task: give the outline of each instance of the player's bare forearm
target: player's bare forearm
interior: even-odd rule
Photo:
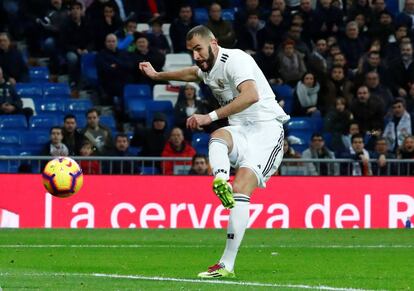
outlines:
[[[199,80],[197,72],[198,70],[197,66],[187,67],[179,70],[166,72],[159,72],[155,70],[149,62],[139,62],[139,68],[143,74],[154,80],[161,81],[168,81],[172,80],[189,82],[193,81],[197,81]]]
[[[240,93],[232,102],[216,110],[219,119],[227,117],[240,112],[249,107],[255,103],[259,100],[258,90],[254,81],[246,81],[238,86]]]

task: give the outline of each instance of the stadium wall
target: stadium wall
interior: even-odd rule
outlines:
[[[84,185],[79,193],[69,198],[56,198],[47,193],[43,187],[40,175],[0,174],[0,227],[40,228],[223,228],[227,225],[229,211],[224,209],[211,191],[211,177],[185,176],[85,176]],[[272,177],[267,188],[258,190],[253,197],[251,203],[251,216],[249,227],[254,228],[401,228],[408,217],[414,218],[414,199],[413,178],[391,177]]]

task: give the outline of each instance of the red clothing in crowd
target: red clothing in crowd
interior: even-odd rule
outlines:
[[[83,160],[79,163],[82,170],[83,174],[99,174],[101,173],[99,161],[93,161]]]
[[[168,141],[165,146],[161,156],[164,157],[193,157],[196,153],[195,149],[192,146],[185,142],[183,144],[182,150],[178,151],[174,150],[171,145]],[[191,160],[189,161],[167,161],[162,163],[162,166],[163,174],[168,175],[173,175],[174,173],[174,165],[187,165],[191,166]]]

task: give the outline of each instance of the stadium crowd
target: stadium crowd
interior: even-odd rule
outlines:
[[[194,157],[190,173],[209,174],[207,159],[192,146],[196,134],[184,128],[186,118],[195,113],[206,113],[218,106],[207,86],[188,83],[178,88],[168,85],[168,89],[177,90],[178,97],[172,111],[155,113],[149,122],[129,116],[124,99],[125,86],[129,84],[148,84],[152,88],[158,84],[142,75],[138,68],[138,62],[149,61],[157,71],[165,68],[167,55],[187,52],[185,39],[187,31],[199,24],[205,24],[216,36],[220,45],[227,48],[239,48],[250,54],[261,68],[276,94],[277,101],[292,116],[292,120],[308,123],[309,128],[297,131],[287,123],[285,137],[284,158],[325,159],[345,158],[353,160],[348,170],[338,164],[292,162],[283,164],[278,174],[283,175],[296,174],[298,169],[307,175],[337,175],[347,173],[354,175],[414,175],[414,164],[389,165],[386,159],[414,159],[414,65],[413,58],[414,0],[405,0],[400,10],[387,6],[396,1],[374,0],[236,0],[208,1],[202,0],[180,1],[154,0],[24,0],[0,1],[0,115],[20,114],[25,116],[29,124],[36,108],[24,107],[15,87],[22,83],[31,83],[30,68],[38,65],[39,58],[46,58],[50,82],[57,82],[66,74],[72,100],[80,97],[78,93],[88,89],[93,92],[93,106],[85,111],[86,125],[78,128],[78,116],[67,111],[59,120],[63,125],[56,124],[50,128],[50,141],[36,155],[182,157]],[[140,169],[131,163],[113,162],[81,161],[85,173],[140,173]],[[93,66],[97,73],[97,84],[85,79],[82,58],[93,53],[95,57]],[[100,122],[100,109],[109,105],[117,126],[113,129]],[[158,172],[165,174],[178,173],[172,169],[180,163],[164,162],[157,164]],[[222,120],[205,129],[208,133],[226,123]],[[192,162],[182,162],[187,172]],[[138,29],[141,24],[148,24],[147,30]],[[169,24],[168,33],[163,30],[164,24]]]

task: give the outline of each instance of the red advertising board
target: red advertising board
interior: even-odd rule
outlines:
[[[181,176],[85,176],[83,189],[77,194],[69,198],[54,198],[43,187],[40,175],[24,175],[0,174],[0,227],[25,227],[106,228],[221,228],[227,225],[229,211],[224,209],[211,191],[212,177]],[[412,178],[387,177],[272,177],[265,189],[258,189],[251,199],[249,227],[256,228],[396,228],[403,227],[407,217],[414,218],[414,191]]]

